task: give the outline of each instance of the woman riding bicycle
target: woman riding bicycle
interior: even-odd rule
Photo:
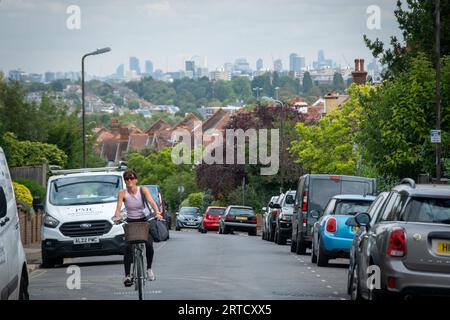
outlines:
[[[157,219],[162,219],[161,213],[147,188],[137,186],[137,174],[132,170],[126,170],[123,175],[126,185],[126,189],[119,191],[117,205],[114,219],[117,224],[120,221],[122,204],[124,204],[127,212],[127,223],[144,222],[148,220],[146,217],[144,212],[145,206],[142,194],[154,210]],[[128,287],[132,285],[132,279],[130,275],[131,264],[133,259],[132,246],[131,244],[127,244],[124,256],[124,262],[125,274],[124,285]],[[151,268],[154,253],[153,244],[153,239],[149,233],[149,239],[146,243],[146,254],[148,279],[151,281],[155,280],[154,274]]]

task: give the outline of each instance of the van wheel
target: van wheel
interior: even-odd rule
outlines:
[[[292,253],[296,252],[297,246],[297,242],[292,239],[291,241],[291,245],[290,249],[291,253]]]
[[[296,253],[300,255],[305,255],[306,253],[306,246],[302,240],[301,242],[301,237],[299,236],[297,236]]]
[[[23,273],[20,280],[19,296],[19,300],[29,300],[28,286],[28,282],[26,277]]]
[[[313,238],[312,242],[311,255],[311,263],[317,263],[317,255],[316,255],[314,243],[315,243]]]
[[[64,258],[62,257],[49,258],[44,255],[42,257],[42,266],[45,268],[54,268],[56,264],[57,265],[63,264]]]

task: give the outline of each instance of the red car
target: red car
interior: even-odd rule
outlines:
[[[221,217],[224,213],[226,208],[224,207],[215,207],[211,206],[206,209],[203,219],[201,227],[201,228],[198,230],[205,234],[208,230],[212,230],[216,231],[219,230],[219,222]]]

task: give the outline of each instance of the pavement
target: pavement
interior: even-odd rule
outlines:
[[[348,259],[330,260],[330,267],[322,268],[310,262],[310,255],[303,256],[290,253],[290,244],[282,246],[262,240],[260,236],[249,236],[243,232],[230,235],[221,235],[214,232],[204,234],[189,230],[183,230],[179,232],[171,231],[171,238],[166,242],[155,243],[155,254],[153,268],[157,281],[147,282],[146,289],[146,299],[157,300],[236,300],[345,300],[349,298],[346,291]],[[30,275],[29,298],[37,300],[109,300],[138,299],[134,287],[128,288],[123,287],[123,256],[118,256],[65,259],[64,265],[49,269],[39,268]],[[76,269],[79,276],[79,287],[73,286]],[[35,250],[29,250],[29,255],[36,254]]]
[[[39,242],[24,246],[24,251],[25,251],[28,269],[28,273],[30,274],[35,271],[39,268],[42,262],[41,257],[41,244],[42,243]]]

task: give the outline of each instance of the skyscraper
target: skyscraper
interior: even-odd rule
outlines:
[[[135,71],[137,75],[141,74],[139,59],[135,57],[130,57],[129,62],[129,67],[130,71]]]
[[[289,71],[300,72],[302,67],[301,64],[301,58],[296,53],[292,53],[289,57],[290,63],[289,67]]]
[[[257,71],[261,71],[264,67],[263,64],[263,60],[260,58],[259,58],[256,63],[256,67]]]
[[[274,71],[279,72],[281,72],[283,69],[282,60],[280,59],[278,59],[274,61]]]
[[[154,70],[153,62],[149,60],[145,61],[145,71],[147,75],[152,75]]]
[[[242,73],[249,73],[250,71],[250,65],[247,61],[247,60],[243,58],[240,58],[235,60],[234,69],[235,71],[239,71]]]
[[[187,60],[189,61],[185,61],[185,71],[190,71],[194,73],[195,73],[195,61],[191,60]]]
[[[125,74],[124,68],[124,64],[120,64],[116,70],[116,76],[121,79],[124,78]]]

